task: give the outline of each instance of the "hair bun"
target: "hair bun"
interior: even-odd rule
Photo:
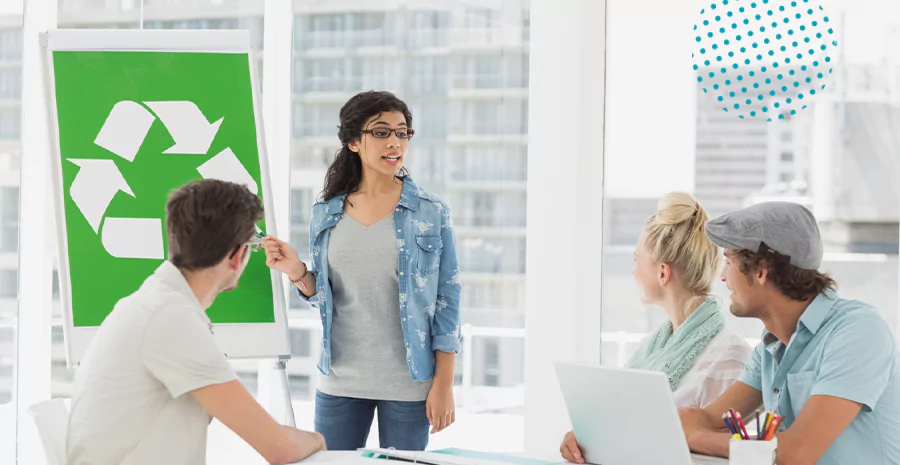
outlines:
[[[677,225],[696,218],[701,219],[705,222],[706,217],[705,212],[693,196],[687,193],[681,192],[672,192],[663,197],[658,203],[657,207],[656,220],[659,224],[666,225]]]

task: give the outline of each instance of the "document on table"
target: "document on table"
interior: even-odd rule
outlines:
[[[424,452],[390,450],[386,449],[371,448],[360,450],[378,457],[400,460],[422,465],[556,465],[560,462],[551,462],[514,456],[478,452],[460,449],[448,449]]]

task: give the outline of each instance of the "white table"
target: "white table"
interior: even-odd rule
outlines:
[[[343,461],[348,461],[361,456],[359,452],[330,451],[332,452],[324,452],[317,454],[298,465],[309,463],[333,463],[337,464]],[[696,464],[710,465],[719,464],[728,465],[728,459],[708,457],[696,455],[692,455],[692,461]],[[546,456],[548,457],[530,457],[550,461],[560,460],[558,456],[554,457]],[[525,454],[510,454],[508,455],[527,457]],[[568,464],[568,462],[560,461],[559,464]]]
[[[328,451],[330,452],[322,452],[314,455],[302,463],[321,463],[336,462],[342,460],[360,456],[361,452]]]
[[[339,463],[342,461],[348,461],[361,456],[361,452],[351,451],[330,451],[316,454],[305,461],[298,463],[298,465],[304,465],[308,463]],[[517,456],[535,458],[550,461],[562,460],[557,456],[551,457],[533,457],[522,454],[508,454],[512,456]],[[562,464],[567,462],[559,461]],[[397,462],[389,462],[392,463],[399,463]]]

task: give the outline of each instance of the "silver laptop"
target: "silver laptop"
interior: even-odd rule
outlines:
[[[656,465],[660,464],[685,465],[728,464],[727,459],[690,454],[667,378],[664,373],[638,370],[619,369],[583,364],[556,362],[555,368],[576,438],[588,463],[599,465]]]

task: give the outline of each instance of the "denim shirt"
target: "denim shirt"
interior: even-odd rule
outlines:
[[[404,180],[400,200],[393,215],[397,241],[398,259],[400,316],[405,342],[409,372],[413,381],[424,382],[433,378],[435,369],[434,350],[458,354],[460,347],[460,305],[461,284],[456,245],[450,209],[447,204],[415,185],[408,175]],[[329,234],[331,229],[341,220],[346,194],[314,205],[310,225],[310,271],[316,278],[316,294],[309,298],[300,293],[301,297],[318,310],[323,324],[323,346],[318,365],[320,372],[325,375],[330,374],[333,301],[328,265]]]

